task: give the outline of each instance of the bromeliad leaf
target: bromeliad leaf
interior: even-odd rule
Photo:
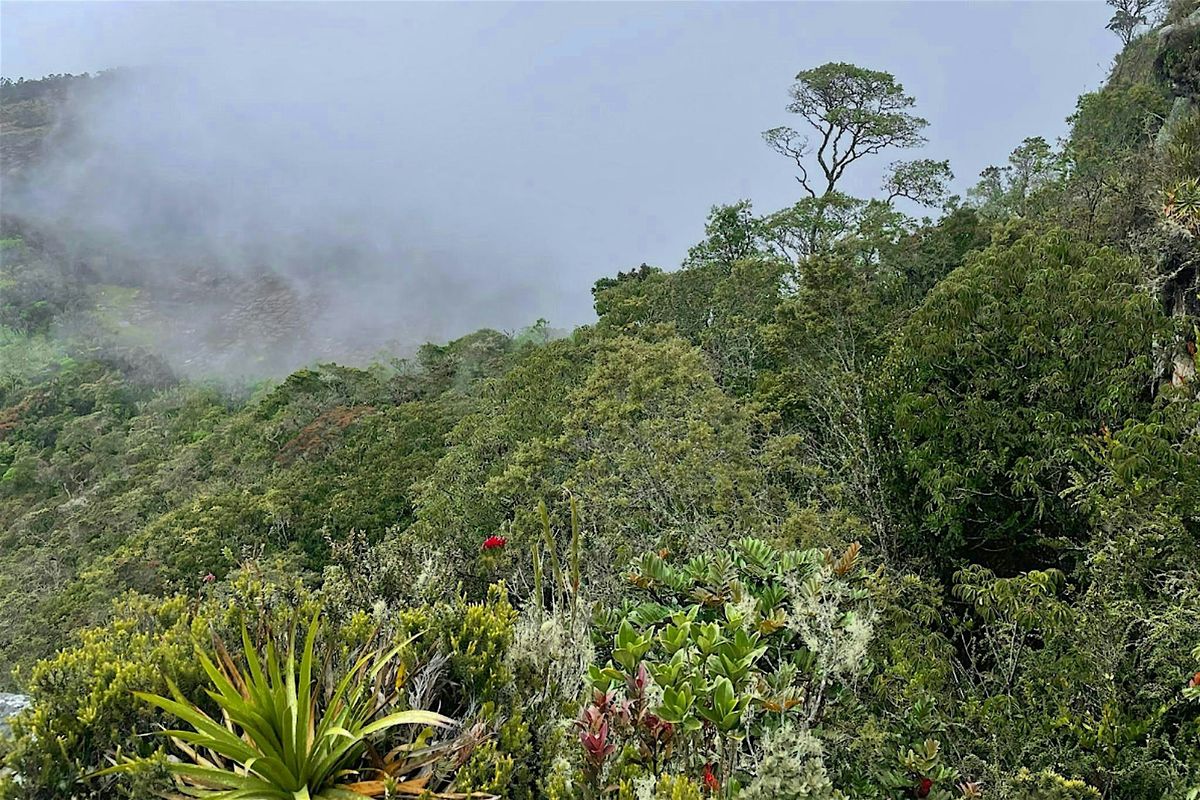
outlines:
[[[445,729],[456,725],[453,720],[429,710],[406,710],[379,716],[395,700],[381,692],[379,676],[395,658],[400,648],[364,654],[327,694],[318,690],[314,669],[316,644],[321,627],[319,616],[313,616],[298,654],[294,628],[289,636],[286,651],[281,655],[270,639],[261,656],[243,626],[242,637],[246,666],[240,668],[220,641],[216,644],[217,662],[198,650],[197,657],[213,687],[205,691],[221,710],[221,722],[190,702],[170,683],[172,698],[136,693],[139,698],[179,718],[193,730],[166,731],[187,760],[168,764],[183,795],[221,800],[347,800],[374,796],[414,797],[428,791],[426,774],[414,777],[413,771],[427,766],[429,758],[392,760],[376,770],[389,780],[361,781],[360,772],[369,737],[399,726],[412,725]],[[125,762],[94,774],[98,776],[132,770],[137,762]]]

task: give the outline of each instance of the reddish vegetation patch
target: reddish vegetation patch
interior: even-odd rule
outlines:
[[[26,397],[16,404],[0,410],[0,441],[4,440],[7,435],[18,428],[25,418],[36,418],[41,408],[40,406],[35,407],[35,401],[44,401],[48,398],[43,394],[33,394]]]
[[[321,414],[303,428],[291,439],[282,446],[276,458],[277,463],[288,464],[299,458],[322,454],[328,451],[332,439],[361,418],[376,411],[375,407],[368,405],[337,406]]]

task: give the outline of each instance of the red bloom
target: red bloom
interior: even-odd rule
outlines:
[[[503,537],[495,535],[487,537],[483,543],[483,550],[491,550],[504,547],[507,543],[507,539]]]
[[[919,798],[926,798],[930,793],[933,783],[931,779],[927,777],[923,777],[920,781],[915,795]]]
[[[210,583],[215,581],[215,575],[210,572],[203,576],[202,580],[206,583]]]
[[[714,772],[711,764],[706,764],[703,780],[705,786],[712,792],[717,792],[720,788],[720,783]]]

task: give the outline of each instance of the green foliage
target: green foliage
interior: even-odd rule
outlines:
[[[1169,109],[1169,97],[1158,87],[1142,81],[1115,84],[1080,97],[1074,114],[1070,119],[1072,129],[1064,154],[1068,162],[1069,186],[1070,213],[1063,217],[1064,224],[1071,224],[1088,240],[1114,241],[1145,224],[1149,199],[1148,184],[1153,176],[1151,146]]]
[[[427,630],[413,647],[419,661],[428,661],[435,652],[448,658],[447,666],[450,677],[462,693],[459,703],[463,709],[499,699],[500,692],[511,679],[504,662],[512,636],[516,613],[510,604],[503,583],[489,588],[486,600],[480,603],[470,603],[460,596],[451,602],[442,602],[424,609],[416,609],[402,614],[403,626],[414,635]]]
[[[654,800],[701,800],[701,787],[685,776],[679,776],[663,775],[657,781],[655,787]]]
[[[1165,326],[1153,299],[1137,287],[1136,263],[1112,251],[1090,247],[1060,232],[1027,236],[1010,245],[992,245],[942,282],[903,328],[888,357],[883,392],[889,398],[899,447],[901,494],[911,496],[915,522],[928,531],[943,563],[965,555],[997,564],[1016,557],[1053,558],[1054,550],[1081,540],[1084,523],[1061,497],[1085,439],[1147,409],[1153,344]],[[1002,541],[1004,552],[993,552]]]
[[[1200,179],[1191,178],[1182,181],[1166,190],[1164,194],[1162,213],[1166,220],[1182,229],[1192,236],[1200,236]]]
[[[53,642],[69,628],[101,619],[112,597],[127,589],[158,593],[194,590],[208,573],[221,578],[242,560],[258,553],[285,553],[317,571],[331,559],[334,547],[359,530],[374,542],[388,529],[412,522],[414,481],[435,463],[454,417],[445,401],[396,401],[402,378],[396,375],[390,384],[373,371],[329,367],[301,372],[247,404],[207,388],[187,385],[156,389],[139,381],[129,366],[85,361],[70,365],[37,386],[17,392],[0,413],[0,518],[4,524],[4,549],[0,559],[0,619],[1,667],[6,678],[14,662],[26,665],[51,651]]]
[[[480,408],[462,417],[448,434],[446,452],[416,486],[415,531],[427,549],[431,544],[441,549],[440,557],[429,558],[427,579],[455,581],[454,575],[442,576],[443,571],[479,579],[472,585],[481,592],[488,582],[476,557],[486,537],[504,530],[518,509],[517,499],[501,488],[501,481],[518,459],[545,448],[545,441],[561,433],[572,393],[587,373],[592,357],[592,346],[584,341],[560,340],[529,351],[502,376],[490,382]],[[536,509],[538,501],[533,498],[525,508]],[[530,528],[531,536],[541,528]]]
[[[751,202],[743,200],[731,205],[713,206],[705,226],[705,240],[689,249],[685,266],[691,268],[711,263],[722,265],[727,271],[740,261],[762,255],[760,221],[753,215]]]
[[[699,551],[739,524],[742,510],[754,488],[748,424],[742,411],[718,388],[699,353],[676,339],[653,344],[623,337],[603,349],[587,379],[570,398],[571,409],[563,418],[563,434],[546,449],[525,451],[498,483],[512,496],[537,481],[555,480],[570,490],[583,510],[585,527],[603,534],[590,540],[583,573],[599,589],[611,560],[627,559],[647,546],[665,546],[682,553]]]
[[[1109,433],[1090,446],[1089,453],[1100,469],[1098,476],[1086,470],[1076,474],[1072,493],[1096,521],[1087,568],[1090,579],[1095,585],[1139,597],[1153,597],[1162,586],[1160,574],[1188,574],[1200,570],[1200,556],[1193,547],[1200,509],[1200,438],[1195,431],[1200,407],[1185,396],[1167,397],[1156,410]]]
[[[450,727],[454,721],[430,711],[408,709],[380,716],[393,700],[383,692],[385,673],[396,653],[370,652],[362,656],[346,674],[330,680],[324,692],[318,684],[315,644],[320,628],[320,617],[313,617],[301,648],[297,653],[294,628],[282,656],[270,639],[261,657],[244,626],[241,634],[246,667],[240,668],[218,641],[216,662],[200,651],[196,655],[212,687],[206,691],[221,711],[219,719],[192,704],[172,682],[170,698],[138,691],[134,695],[187,723],[193,730],[169,730],[168,735],[187,758],[167,767],[191,796],[219,798],[256,797],[289,800],[299,797],[327,800],[398,794],[416,796],[422,791],[413,787],[401,790],[412,764],[419,763],[425,754],[419,750],[408,752],[406,761],[385,766],[380,780],[360,781],[354,768],[366,751],[369,736],[403,725]],[[122,763],[97,775],[126,771],[131,767]]]
[[[360,714],[378,706],[364,725],[374,724],[389,714],[428,705],[475,714],[485,698],[467,686],[468,681],[499,693],[510,685],[494,654],[506,652],[513,611],[498,588],[487,606],[459,605],[413,609],[394,618],[341,607],[296,649],[291,684],[287,677],[288,654],[293,651],[295,618],[317,614],[323,599],[268,565],[249,565],[198,597],[153,601],[136,595],[123,598],[111,623],[81,632],[79,642],[37,666],[28,687],[34,705],[14,723],[14,739],[0,763],[21,777],[1,785],[3,797],[28,798],[143,796],[164,790],[168,776],[163,747],[148,735],[163,727],[172,728],[189,715],[136,700],[133,694],[167,695],[222,724],[222,704],[204,692],[206,685],[230,702],[230,718],[237,723],[249,703],[271,705],[263,713],[278,734],[291,716],[305,713],[299,704],[279,703],[304,686],[299,677],[309,646],[315,704],[307,714],[333,714],[347,730],[345,714]],[[510,776],[505,796],[529,797],[520,791],[534,782],[526,763],[532,750],[528,729],[518,713],[508,719],[498,718],[490,701],[483,719],[464,736],[400,738],[380,732],[371,734],[366,759],[353,760],[352,768],[366,770],[359,782],[364,793],[383,793],[379,780],[402,792],[406,780],[421,780],[413,795],[455,779],[451,765],[470,761],[473,770],[503,771]],[[191,738],[219,732],[203,726],[173,750],[186,758],[198,753],[211,765],[230,767],[238,760],[203,752]],[[219,642],[240,639],[244,653],[266,650],[267,656],[251,655],[264,667],[260,677],[238,666],[238,651],[229,652]],[[227,679],[232,686],[257,685],[256,694],[228,696]],[[133,760],[119,770],[89,778],[95,771],[128,758]],[[254,631],[258,645],[239,635],[242,630]],[[363,657],[385,651],[395,656],[379,660]],[[324,743],[349,744],[340,733]],[[347,692],[341,705],[331,701],[337,691]],[[428,625],[413,638],[413,625]],[[268,666],[275,658],[278,676]]]
[[[1042,216],[1058,201],[1059,179],[1064,168],[1061,153],[1056,153],[1042,137],[1029,137],[1009,155],[1008,164],[1003,167],[989,167],[982,172],[980,182],[968,192],[983,217],[994,220],[1002,220],[1013,216],[1025,218]]]
[[[750,743],[784,725],[809,726],[832,714],[839,688],[851,684],[863,669],[874,615],[867,598],[869,576],[858,564],[858,546],[852,546],[838,558],[821,551],[780,551],[764,541],[748,538],[735,541],[732,551],[697,557],[676,568],[654,552],[644,555],[629,580],[653,599],[601,617],[600,627],[616,625],[609,663],[588,670],[596,696],[581,718],[581,738],[597,778],[610,752],[609,736],[625,735],[632,743],[620,757],[657,769],[664,764],[678,764],[689,774],[698,774],[717,765],[728,790],[747,765]],[[815,764],[795,765],[783,751],[791,746],[771,737],[765,746],[772,760],[759,766],[758,792],[789,778],[796,769],[813,778],[813,790],[830,787],[817,757]],[[814,756],[808,740],[799,748]],[[792,738],[791,728],[780,737]]]
[[[186,599],[178,597],[159,604],[133,595],[122,600],[118,612],[104,627],[81,630],[75,644],[33,668],[26,687],[35,700],[32,708],[12,722],[14,741],[2,764],[22,777],[18,785],[10,778],[0,779],[0,795],[29,800],[54,800],[61,797],[94,798],[129,795],[130,783],[114,784],[114,779],[84,781],[113,751],[132,756],[150,757],[159,749],[158,743],[136,736],[169,719],[153,708],[132,701],[132,691],[167,692],[169,681],[194,695],[204,676],[193,656],[193,640],[198,624]]]
[[[422,488],[417,530],[450,552],[448,581],[470,579],[477,588],[524,565],[529,546],[545,536],[536,509],[544,501],[555,515],[555,528],[566,528],[566,505],[557,500],[566,488],[579,503],[588,556],[582,563],[583,580],[597,593],[612,593],[618,587],[607,566],[612,559],[627,559],[648,545],[698,551],[741,523],[754,483],[747,416],[716,385],[699,352],[675,338],[655,343],[623,336],[595,347],[594,362],[573,363],[565,378],[574,385],[554,386],[543,370],[514,370],[506,381],[497,414],[469,417],[451,434],[451,447]],[[504,533],[509,546],[480,557],[482,541],[493,533]],[[564,360],[571,351],[565,346],[547,358]],[[583,376],[579,367],[591,366]]]
[[[1164,30],[1140,37],[1144,4],[1119,3],[1115,28],[1131,39],[1103,88],[1080,98],[1061,146],[1032,136],[983,176],[967,205],[946,196],[950,165],[930,158],[893,162],[877,200],[842,194],[844,170],[871,154],[922,143],[925,122],[891,74],[835,63],[799,73],[789,106],[817,136],[778,127],[766,139],[799,169],[800,200],[762,215],[746,200],[714,207],[679,271],[644,266],[595,282],[596,323],[561,338],[542,320],[512,336],[485,329],[366,369],[320,364],[263,386],[219,389],[179,379],[116,327],[145,301],[140,287],[91,283],[63,253],[104,249],[4,218],[0,244],[0,681],[33,697],[0,750],[0,795],[21,799],[154,797],[202,759],[233,785],[264,777],[291,784],[303,756],[329,751],[322,775],[371,795],[498,796],[520,800],[759,798],[1100,798],[1194,800],[1200,792],[1200,412],[1195,383],[1195,184],[1194,0],[1174,0]],[[5,110],[40,125],[70,79],[0,85]],[[379,712],[426,708],[463,720],[462,734],[366,730]],[[290,731],[286,771],[249,752],[271,738],[267,717]],[[327,622],[302,647],[281,632],[321,608]],[[400,646],[374,681],[355,653]],[[154,734],[184,718],[200,724],[172,749]],[[263,648],[279,675],[234,666]],[[899,199],[943,209],[937,220],[907,217]],[[172,692],[176,714],[133,697]],[[336,674],[362,702],[336,703]],[[216,646],[247,629],[242,654]],[[858,541],[879,563],[872,572],[860,564]],[[129,757],[137,766],[84,778]],[[293,735],[308,716],[314,738]]]
[[[949,196],[949,184],[954,178],[948,161],[937,161],[929,159],[919,159],[906,162],[895,162],[891,165],[883,188],[888,194],[888,201],[901,197],[925,206],[936,206]]]
[[[810,154],[814,156],[825,180],[824,194],[831,193],[849,165],[862,158],[892,147],[906,148],[921,145],[925,140],[921,133],[928,123],[908,111],[916,102],[890,74],[845,63],[829,63],[798,73],[790,90],[791,101],[786,108],[789,112],[799,115],[816,130],[821,143],[811,152],[807,139],[791,128],[779,127],[766,131],[763,135],[769,146],[795,163],[800,172],[796,178],[812,197],[817,197],[819,185],[814,175],[811,180],[805,162]]]
[[[1189,18],[1175,22],[1166,33],[1155,63],[1155,71],[1160,78],[1169,84],[1177,95],[1194,98],[1200,95],[1200,25],[1195,21],[1194,12]]]
[[[498,796],[511,784],[513,766],[512,757],[500,752],[494,741],[489,741],[474,750],[470,757],[458,772],[455,778],[455,790],[467,795]]]
[[[1080,779],[1068,779],[1048,770],[1033,774],[1023,768],[1014,780],[1015,788],[1025,797],[1035,800],[1100,800],[1101,793]]]
[[[1148,24],[1150,20],[1148,15],[1157,4],[1159,0],[1108,0],[1108,4],[1115,9],[1113,16],[1106,27],[1118,35],[1121,39],[1123,44],[1127,45],[1132,41],[1140,27]]]
[[[741,796],[744,800],[838,800],[846,796],[833,787],[822,759],[822,747],[813,735],[786,724],[767,735],[763,745],[764,753],[757,766],[757,773]]]

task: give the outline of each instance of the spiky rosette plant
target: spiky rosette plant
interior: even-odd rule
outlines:
[[[1162,211],[1164,217],[1193,235],[1200,235],[1200,180],[1192,178],[1182,181],[1164,192]]]
[[[295,629],[282,656],[270,639],[261,658],[243,625],[242,638],[246,667],[242,670],[218,640],[216,661],[198,650],[197,657],[213,686],[205,692],[221,710],[220,721],[188,701],[172,682],[170,698],[138,692],[134,695],[178,718],[193,729],[165,731],[185,758],[168,765],[183,796],[225,800],[361,800],[365,797],[408,796],[466,797],[431,792],[429,765],[459,745],[455,741],[434,747],[422,745],[397,748],[370,770],[361,769],[372,736],[406,724],[449,729],[455,721],[428,710],[406,710],[380,716],[396,695],[384,689],[385,673],[403,644],[387,652],[369,651],[326,693],[314,676],[315,646],[321,624],[314,616],[297,659]],[[98,775],[134,769],[132,761],[101,771]]]

